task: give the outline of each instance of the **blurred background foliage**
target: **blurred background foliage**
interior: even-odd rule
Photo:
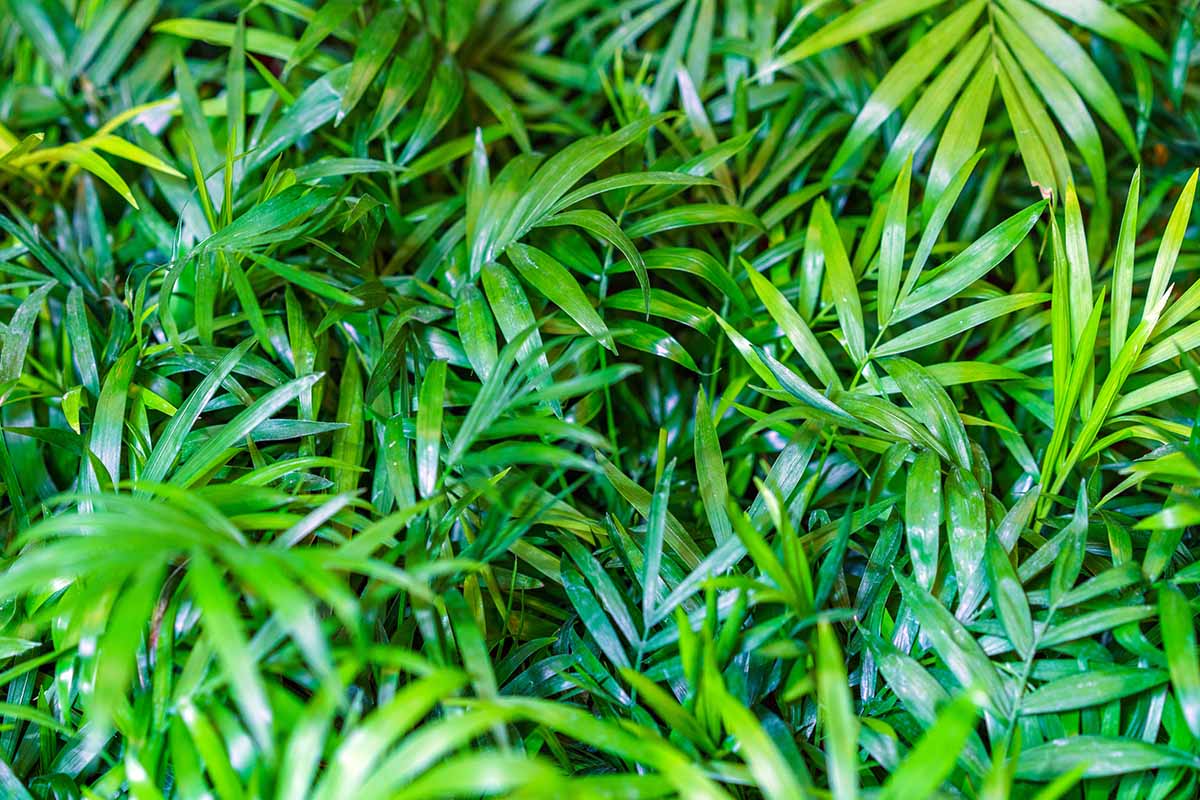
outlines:
[[[1096,0],[402,0],[0,0],[0,535],[0,796],[15,798],[813,797],[1193,797],[1200,767],[1200,674],[1195,631],[1200,474],[1194,350],[1200,346],[1200,256],[1191,219],[1200,151],[1194,3]]]

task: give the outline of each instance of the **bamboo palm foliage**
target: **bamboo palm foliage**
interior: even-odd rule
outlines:
[[[1193,60],[1196,4],[1045,0],[620,0],[0,0],[0,601],[0,796],[16,798],[444,798],[455,797],[922,798],[1184,798],[1200,792],[1200,671],[1194,530],[1200,523],[1200,258],[1192,222],[1200,148]]]

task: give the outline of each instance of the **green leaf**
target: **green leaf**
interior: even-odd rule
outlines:
[[[1065,530],[1066,535],[1055,560],[1050,582],[1050,601],[1054,605],[1073,587],[1082,567],[1086,551],[1088,523],[1088,510],[1086,486],[1081,483],[1074,514],[1071,522]]]
[[[1096,778],[1173,767],[1189,767],[1195,769],[1200,763],[1194,756],[1178,750],[1134,739],[1089,735],[1082,735],[1069,738],[1058,739],[1023,750],[1018,758],[1016,776],[1020,779],[1034,781],[1048,781],[1079,767],[1084,778]]]
[[[908,158],[898,177],[889,199],[883,230],[881,234],[878,273],[878,291],[877,314],[880,327],[884,328],[891,319],[900,287],[900,281],[903,269],[905,248],[908,236],[907,224],[912,166],[912,159]]]
[[[1113,257],[1113,271],[1111,295],[1112,307],[1110,318],[1110,365],[1114,364],[1126,340],[1131,307],[1134,261],[1134,251],[1136,242],[1138,209],[1141,180],[1141,171],[1137,168],[1132,177],[1120,226],[1120,231]]]
[[[189,486],[201,479],[205,473],[217,466],[226,456],[224,451],[247,436],[276,413],[318,382],[324,374],[319,373],[301,377],[273,389],[265,394],[223,426],[187,459],[178,467],[170,483],[181,486]]]
[[[418,487],[422,497],[430,497],[434,492],[438,481],[439,457],[442,435],[443,406],[447,368],[446,361],[436,360],[429,363],[421,382],[417,413],[417,465]]]
[[[617,634],[602,607],[577,570],[572,565],[564,565],[561,572],[564,587],[568,597],[578,613],[585,627],[611,662],[620,669],[629,669],[630,662]],[[647,592],[648,597],[653,593]]]
[[[721,691],[718,702],[722,721],[727,731],[737,740],[739,754],[746,762],[758,788],[766,798],[782,800],[786,798],[804,798],[810,795],[797,780],[791,768],[754,715],[740,702],[727,692]]]
[[[925,214],[926,222],[902,289],[900,298],[907,297],[917,285],[919,279],[950,214],[984,152],[979,151],[966,161],[949,182],[944,191],[937,195],[931,212]]]
[[[1034,0],[1040,5],[1049,10],[1061,15],[1081,26],[1147,54],[1161,61],[1166,61],[1166,56],[1159,45],[1133,22],[1100,0]]]
[[[1094,667],[1087,671],[1049,681],[1022,699],[1020,705],[1022,714],[1046,714],[1059,713],[1098,706],[1152,689],[1167,681],[1167,674],[1161,670]]]
[[[1197,183],[1200,173],[1200,169],[1193,172],[1183,189],[1164,230],[1151,275],[1151,279],[1147,292],[1147,309],[1167,290],[1186,229],[1190,222],[1191,214]],[[1169,310],[1161,324],[1162,329],[1168,329],[1175,321]]]
[[[292,224],[303,220],[329,201],[328,195],[302,186],[295,186],[285,189],[247,212],[196,246],[194,253],[199,254],[223,249],[245,251],[265,245],[287,241],[294,238],[297,233]]]
[[[254,172],[269,163],[287,149],[334,118],[340,109],[343,91],[349,75],[350,64],[325,74],[306,88],[277,120],[262,136],[257,148],[247,156],[246,173]],[[247,49],[253,51],[252,40],[253,31],[247,30]]]
[[[858,776],[857,737],[859,722],[854,714],[843,657],[835,635],[829,623],[823,622],[818,624],[817,641],[817,693],[821,711],[824,715],[825,753],[831,789],[838,798],[857,798],[859,786]]]
[[[1015,60],[1020,64],[1079,152],[1090,173],[1098,192],[1107,193],[1107,169],[1099,134],[1083,100],[1053,61],[1038,48],[1015,22],[1002,9],[996,9],[994,18]],[[1031,101],[1027,107],[1031,114],[1036,113]]]
[[[829,172],[835,174],[865,142],[869,137],[925,80],[945,57],[961,42],[983,10],[985,4],[976,0],[968,3],[951,13],[914,43],[883,77],[859,112],[830,165]]]
[[[154,483],[163,481],[181,452],[186,437],[223,382],[230,375],[253,344],[253,340],[245,340],[235,348],[227,352],[177,410],[157,440],[139,476],[142,481]]]
[[[122,447],[125,425],[125,415],[129,390],[140,353],[135,349],[130,349],[123,353],[105,377],[97,403],[88,446],[91,454],[107,473],[107,479],[115,483],[120,480]],[[91,461],[86,462],[88,488],[94,489],[98,488]]]
[[[1046,201],[1041,201],[1010,217],[970,245],[941,267],[934,277],[905,296],[898,304],[892,322],[901,321],[940,304],[958,295],[970,285],[984,276],[1013,251],[1032,229],[1046,207]]]
[[[460,289],[456,304],[456,320],[459,334],[469,361],[481,380],[487,380],[495,368],[497,361],[497,344],[493,318],[480,291],[473,285],[467,284]]]
[[[915,580],[918,585],[925,589],[931,589],[936,574],[940,544],[940,528],[942,512],[941,479],[938,456],[927,450],[919,453],[914,460],[908,472],[906,488],[905,515],[906,537]]]
[[[658,479],[646,515],[646,538],[644,564],[641,584],[643,588],[642,605],[643,622],[646,629],[650,627],[649,621],[653,615],[661,572],[664,539],[666,534],[669,495],[674,472],[674,461],[666,465]]]
[[[962,420],[945,390],[927,371],[914,362],[902,357],[893,357],[884,362],[884,367],[896,382],[900,390],[913,406],[914,411],[921,420],[954,457],[961,469],[968,469],[971,461],[968,442]]]
[[[949,117],[930,166],[923,209],[924,217],[930,218],[939,198],[954,179],[956,175],[978,150],[983,128],[993,95],[996,74],[994,69],[985,65],[979,67],[958,98]]]
[[[726,507],[729,492],[727,483],[726,470],[720,447],[717,431],[705,393],[701,388],[696,403],[695,461],[701,500],[715,539],[718,545],[731,538],[733,534]]]
[[[841,386],[832,364],[820,346],[806,322],[777,288],[746,263],[745,268],[755,290],[771,318],[778,324],[789,341],[803,360],[825,385]]]
[[[196,19],[179,18],[160,21],[153,26],[153,31],[205,42],[218,46],[231,47],[234,41],[237,25],[230,23]],[[271,31],[255,28],[247,28],[245,34],[245,46],[247,51],[287,61],[293,56],[297,43],[288,37]],[[338,66],[331,58],[322,54],[312,57],[311,63],[317,69],[328,70]]]
[[[882,0],[872,0],[840,16],[798,44],[776,57],[771,63],[772,69],[778,69],[811,57],[823,51],[858,39],[939,5],[942,0],[917,0],[911,3],[897,4]]]
[[[914,105],[889,149],[888,154],[876,175],[871,188],[872,194],[878,194],[893,181],[905,162],[913,157],[941,120],[954,98],[973,73],[988,49],[989,35],[985,29],[976,32],[929,84]]]
[[[821,246],[825,257],[826,271],[840,326],[848,352],[856,364],[863,364],[866,359],[866,350],[863,315],[856,285],[857,281],[848,259],[836,225],[832,218],[828,204],[823,200],[818,200],[814,208],[814,217],[820,233]]]
[[[401,112],[423,83],[432,65],[433,49],[431,38],[423,32],[412,37],[403,52],[395,54],[384,82],[384,88],[370,125],[369,140],[381,135]],[[346,5],[353,11],[353,3],[331,0],[324,8]],[[309,29],[315,25],[315,18]]]
[[[992,534],[987,540],[985,562],[988,588],[996,613],[1015,651],[1024,659],[1031,658],[1034,644],[1032,618],[1027,597],[1016,572],[998,537]],[[1027,709],[1026,701],[1022,701],[1022,709]]]
[[[528,133],[521,117],[520,110],[514,101],[499,85],[483,74],[472,70],[468,74],[468,82],[473,92],[483,100],[493,114],[501,123],[524,153],[532,152]]]
[[[434,137],[449,121],[461,102],[465,89],[465,81],[459,68],[453,60],[446,58],[439,63],[434,72],[425,102],[415,127],[398,159],[401,164],[408,163],[429,144]]]
[[[316,295],[347,306],[356,307],[364,305],[364,301],[347,291],[311,273],[269,257],[251,252],[246,254],[249,258],[290,283],[305,289]]]
[[[1159,611],[1163,640],[1172,686],[1188,727],[1196,736],[1200,730],[1200,665],[1196,642],[1194,614],[1188,600],[1179,589],[1169,584],[1163,584],[1159,590]]]
[[[506,251],[513,264],[524,279],[555,304],[610,351],[616,352],[611,333],[573,276],[556,260],[548,254],[536,248],[514,243]]]
[[[138,204],[126,181],[113,169],[111,165],[86,145],[73,143],[56,148],[42,150],[24,158],[27,160],[34,157],[41,159],[54,156],[63,161],[71,163],[88,171],[110,186],[134,209],[138,209]],[[19,163],[23,159],[17,159],[15,163]]]
[[[968,695],[963,695],[944,707],[933,724],[912,749],[896,771],[892,773],[885,784],[880,797],[895,800],[902,798],[923,797],[932,795],[953,770],[956,760],[974,729],[977,717],[976,702]]]
[[[391,746],[442,700],[457,691],[466,681],[465,676],[455,671],[442,669],[434,671],[406,685],[368,715],[345,737],[330,759],[330,768],[325,771],[313,794],[314,800],[331,800],[348,792],[355,792],[372,774],[376,765]]]
[[[712,204],[693,204],[670,209],[654,214],[628,226],[626,232],[630,238],[649,236],[681,228],[705,225],[729,224],[754,228],[762,228],[762,222],[751,212],[741,207]]]
[[[936,599],[905,575],[897,574],[896,579],[923,632],[928,638],[934,649],[962,687],[980,686],[986,693],[990,709],[999,714],[1007,714],[1012,701],[1009,692],[981,647],[970,634]]]
[[[1002,316],[1048,301],[1051,295],[1043,293],[1021,293],[983,301],[953,312],[899,335],[873,350],[873,356],[881,358],[899,354],[953,337],[966,334],[985,323]]]
[[[549,364],[546,355],[541,352],[542,342],[528,299],[515,276],[502,265],[493,262],[484,265],[481,273],[486,297],[502,333],[508,341],[520,340],[517,357],[524,362],[535,358],[535,369],[540,373],[549,372]]]
[[[337,423],[342,426],[333,433],[332,458],[340,465],[333,470],[334,490],[340,494],[353,494],[357,489],[359,481],[359,468],[365,450],[364,433],[364,395],[358,358],[352,351],[346,354],[338,389]]]
[[[1052,53],[1056,66],[1063,71],[1092,108],[1114,131],[1132,154],[1137,151],[1136,140],[1116,94],[1097,66],[1081,45],[1049,16],[1024,0],[1001,0],[1004,7],[1044,53]]]
[[[600,212],[588,208],[557,213],[540,224],[545,226],[574,225],[586,230],[619,249],[633,269],[642,290],[643,304],[648,309],[651,291],[644,261],[633,243],[612,218]]]
[[[258,746],[268,755],[273,751],[273,741],[270,733],[273,715],[262,680],[240,624],[234,601],[224,585],[220,574],[208,555],[199,550],[192,553],[189,575],[189,584],[198,606],[204,614],[205,629],[230,684],[243,719]]]
[[[56,282],[52,281],[40,286],[22,300],[13,314],[3,332],[0,348],[0,384],[4,384],[18,379],[22,373],[26,356],[32,337],[34,324],[37,320],[47,296],[56,286]],[[90,354],[90,341],[88,353]]]
[[[374,16],[357,43],[349,77],[338,114],[339,123],[357,105],[376,75],[386,62],[402,32],[407,16],[401,7],[387,7]]]
[[[959,592],[959,606],[956,616],[961,619],[965,618],[982,598],[985,592],[983,569],[985,560],[987,524],[984,496],[975,478],[962,468],[955,468],[949,472],[946,484],[947,534]]]
[[[659,120],[655,116],[631,123],[608,135],[588,137],[570,144],[545,161],[511,208],[505,209],[505,221],[495,241],[495,247],[502,249],[520,238],[527,231],[551,213],[573,185],[607,159],[641,137]]]
[[[121,138],[111,134],[90,136],[85,142],[97,150],[111,154],[145,166],[168,175],[181,178],[186,176],[157,156]],[[136,203],[131,202],[132,206],[137,207]]]

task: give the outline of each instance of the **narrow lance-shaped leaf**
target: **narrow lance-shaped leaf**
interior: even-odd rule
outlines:
[[[1070,675],[1048,682],[1020,700],[1023,714],[1050,714],[1097,706],[1147,691],[1166,682],[1169,676],[1161,670],[1102,667],[1097,666],[1075,675]]]
[[[609,350],[615,352],[615,346],[611,334],[574,277],[556,260],[548,254],[530,246],[516,244],[509,247],[507,253],[522,277],[558,306]]]
[[[930,640],[935,650],[961,685],[965,687],[978,685],[987,693],[989,707],[999,714],[1007,714],[1011,704],[1010,693],[981,647],[959,621],[926,591],[902,574],[897,574],[896,579],[923,632]]]
[[[1050,582],[1050,599],[1052,604],[1056,604],[1074,585],[1082,567],[1086,550],[1088,523],[1088,508],[1086,485],[1081,482],[1074,513],[1067,529],[1068,533],[1055,561]]]
[[[1028,659],[1032,653],[1033,637],[1032,617],[1025,591],[1014,568],[998,537],[992,534],[987,540],[985,562],[989,590],[996,613],[1016,652],[1024,659]]]
[[[474,285],[468,284],[460,289],[456,304],[456,320],[460,337],[468,359],[481,380],[487,380],[497,363],[497,343],[493,318],[481,293]]]
[[[856,7],[853,11],[840,16],[797,45],[780,55],[771,64],[772,69],[778,69],[808,58],[827,49],[861,38],[875,31],[889,26],[939,4],[943,0],[919,0],[915,2],[897,5],[886,0],[874,0]]]
[[[912,165],[911,156],[906,162],[897,179],[891,194],[880,242],[880,247],[877,310],[878,321],[881,328],[885,327],[891,318],[899,290],[904,261],[904,255],[908,234],[907,223]]]
[[[1200,173],[1199,169],[1194,171],[1185,185],[1166,225],[1156,257],[1146,296],[1146,308],[1149,309],[1165,291],[1169,283],[1180,249],[1185,232],[1190,223],[1191,214],[1197,183]],[[1164,327],[1169,327],[1169,321],[1163,320]]]
[[[1195,736],[1200,736],[1200,655],[1197,650],[1194,617],[1194,613],[1187,599],[1181,590],[1170,584],[1163,584],[1159,590],[1159,611],[1163,640],[1172,686],[1188,727]]]
[[[1043,293],[1022,293],[985,300],[948,314],[897,336],[874,349],[871,355],[882,358],[906,352],[954,337],[970,336],[972,330],[994,319],[1046,301],[1051,297]]]
[[[720,714],[725,727],[737,739],[739,755],[746,761],[759,789],[771,800],[786,800],[792,798],[806,798],[812,795],[798,782],[791,766],[783,757],[774,743],[751,712],[745,706],[726,691],[721,691],[719,695]]]
[[[821,239],[829,285],[834,301],[841,330],[848,351],[857,366],[863,364],[866,359],[864,324],[861,305],[856,284],[857,280],[848,259],[836,225],[833,220],[827,203],[818,199],[814,213]]]
[[[959,467],[950,471],[946,485],[947,513],[947,534],[960,596],[959,605],[956,615],[960,620],[966,618],[984,595],[984,578],[983,571],[987,532],[987,523],[984,497],[976,479],[968,472]]]
[[[726,473],[716,429],[705,393],[702,388],[698,395],[696,405],[695,461],[702,502],[716,542],[720,544],[732,537],[733,531],[726,510],[728,491]]]
[[[630,668],[630,661],[611,622],[605,613],[601,604],[573,565],[565,565],[562,570],[563,583],[568,597],[579,614],[584,626],[596,641],[600,649],[610,661],[620,669]]]
[[[141,472],[141,480],[152,483],[162,481],[175,462],[183,446],[185,438],[222,383],[226,379],[253,344],[253,340],[245,340],[241,344],[229,351],[205,377],[188,398],[179,408],[164,429]]]
[[[906,490],[905,513],[906,540],[916,582],[923,588],[930,589],[936,576],[940,541],[940,528],[942,512],[941,474],[937,454],[927,450],[918,453],[909,469]]]
[[[1023,750],[1018,759],[1016,773],[1018,779],[1037,781],[1049,781],[1076,768],[1082,768],[1082,778],[1096,778],[1173,767],[1200,768],[1200,759],[1185,752],[1164,746],[1129,738],[1082,735],[1051,741]]]
[[[930,167],[922,213],[928,218],[932,215],[945,189],[954,181],[957,174],[978,150],[980,141],[994,92],[996,73],[991,64],[984,63],[977,67],[975,73],[958,98],[947,122]]]
[[[343,95],[337,118],[339,123],[355,107],[366,91],[372,80],[385,63],[399,38],[407,16],[400,7],[388,7],[374,16],[359,40],[353,58],[351,71],[346,90]]]
[[[324,374],[318,373],[298,378],[268,392],[224,425],[180,466],[171,479],[171,483],[180,486],[188,486],[200,479],[203,474],[221,462],[225,450],[243,439],[276,413],[321,379]]]
[[[138,359],[138,350],[131,348],[124,353],[106,376],[98,400],[89,442],[90,452],[108,473],[108,479],[115,483],[121,479],[120,467],[128,393]],[[89,488],[98,488],[90,459],[86,464],[86,473],[89,477]]]
[[[274,749],[269,727],[272,723],[272,712],[263,683],[239,621],[233,599],[223,584],[221,576],[209,556],[202,552],[194,552],[191,559],[190,584],[198,605],[204,614],[205,624],[211,642],[225,671],[243,717],[258,747],[268,754]]]
[[[642,602],[643,621],[647,628],[653,614],[660,578],[667,521],[669,496],[674,473],[674,464],[672,460],[664,469],[655,487],[647,514],[644,565],[642,580],[643,593]]]
[[[817,692],[821,710],[824,715],[825,751],[830,785],[835,797],[852,799],[858,797],[859,784],[858,777],[857,738],[859,722],[854,712],[841,650],[830,623],[820,622],[817,633]]]
[[[880,796],[889,800],[931,796],[952,771],[958,756],[973,730],[977,717],[976,703],[970,694],[964,694],[943,708],[934,723],[910,752],[900,766],[888,779]]]
[[[0,349],[0,384],[15,380],[20,376],[32,336],[32,329],[42,305],[50,291],[57,285],[52,281],[39,287],[24,298],[11,317],[3,333],[3,343]]]
[[[465,83],[462,73],[455,62],[447,57],[436,67],[425,102],[415,127],[399,157],[399,163],[407,163],[429,144],[435,135],[444,127],[460,104],[464,93]]]
[[[1046,201],[1042,201],[1014,215],[994,228],[946,263],[934,278],[916,289],[897,305],[894,321],[900,321],[937,305],[955,296],[972,283],[985,275],[1016,248],[1029,232],[1040,217],[1046,205]]]
[[[836,372],[808,325],[777,288],[750,266],[746,264],[747,273],[756,292],[766,307],[768,313],[774,319],[796,351],[814,373],[826,384],[840,385]]]
[[[435,490],[439,472],[439,458],[442,436],[443,405],[447,370],[446,361],[436,360],[429,364],[421,383],[417,412],[417,465],[418,487],[422,497],[430,497]]]
[[[829,174],[836,173],[867,140],[872,133],[918,88],[938,65],[964,38],[984,8],[983,2],[969,2],[949,14],[910,47],[882,79],[862,108],[830,164]]]

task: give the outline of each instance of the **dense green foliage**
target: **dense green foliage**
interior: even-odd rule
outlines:
[[[652,798],[1194,797],[1200,790],[1199,564],[1190,532],[1200,523],[1200,432],[1197,428],[1200,259],[1191,222],[1200,149],[1200,83],[1189,82],[1196,3],[1064,0],[0,0],[0,546],[0,797],[9,798]]]

